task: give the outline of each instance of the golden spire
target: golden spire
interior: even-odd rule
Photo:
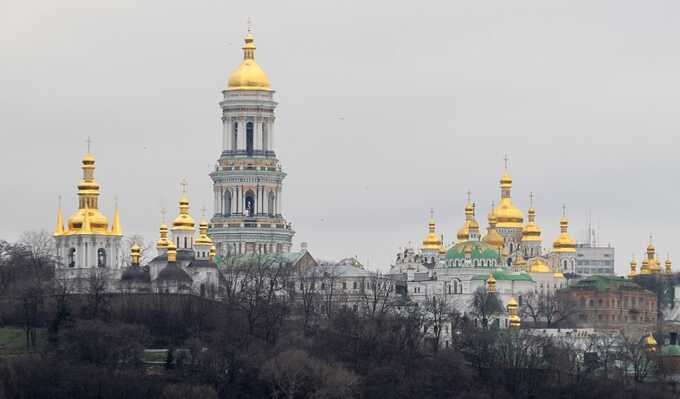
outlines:
[[[560,221],[560,228],[561,232],[558,238],[554,241],[553,246],[553,252],[562,253],[572,253],[576,252],[576,242],[569,236],[568,231],[568,220],[566,217],[566,207],[567,206],[563,205],[563,215]]]
[[[199,236],[195,243],[198,246],[204,245],[207,246],[212,246],[213,242],[208,235],[208,230],[209,226],[207,221],[205,219],[205,213],[206,207],[205,209],[205,205],[202,209],[202,220],[199,225]]]
[[[511,297],[506,306],[508,315],[509,326],[514,329],[519,328],[521,324],[521,320],[518,314],[518,310],[519,306],[517,301]]]
[[[181,230],[188,231],[195,231],[195,223],[193,219],[189,214],[189,200],[186,194],[188,182],[184,178],[181,183],[182,190],[182,194],[179,203],[179,214],[173,222],[172,230],[175,231]]]
[[[438,253],[440,255],[446,255],[447,252],[446,247],[444,243],[444,236],[442,233],[440,236],[440,240],[441,244],[439,248]]]
[[[630,263],[630,271],[628,275],[628,278],[631,279],[637,275],[637,270],[636,272],[637,266],[637,262],[634,254],[633,253],[632,259]]]
[[[156,244],[156,247],[159,252],[163,250],[167,250],[168,246],[170,242],[168,239],[168,228],[165,222],[165,212],[166,212],[165,208],[161,208],[161,224],[159,229],[160,237]]]
[[[240,65],[229,77],[227,90],[262,90],[271,91],[267,75],[265,73],[255,61],[255,50],[254,39],[249,27],[245,39],[245,44],[243,48],[243,61]]]
[[[433,210],[430,210],[430,217],[428,225],[428,234],[422,243],[422,250],[427,251],[439,251],[441,246],[442,246],[442,242],[437,235],[435,231],[435,221],[433,215]]]
[[[495,204],[492,202],[490,211],[488,215],[488,224],[487,233],[482,240],[487,244],[493,247],[500,252],[504,247],[504,238],[498,233],[496,229],[497,219],[495,215],[494,208]]]
[[[61,196],[59,196],[59,202],[58,209],[57,220],[54,233],[54,236],[60,236],[64,234],[64,225],[62,211],[61,200]]]
[[[493,275],[494,274],[489,274],[488,278],[487,279],[487,292],[490,293],[496,293],[496,280]]]
[[[113,222],[111,230],[111,235],[121,236],[122,235],[122,231],[120,223],[120,219],[118,203],[117,199],[116,198],[115,205],[115,206]]]
[[[139,266],[140,264],[141,252],[141,248],[135,241],[131,247],[131,265],[134,266]]]
[[[469,189],[467,192],[467,202],[465,207],[465,211],[466,219],[463,226],[457,233],[457,239],[460,241],[465,241],[470,239],[471,235],[479,235],[479,225],[475,218],[475,206],[471,199],[471,192]]]
[[[522,241],[526,242],[529,241],[541,241],[541,231],[540,227],[536,224],[535,219],[536,214],[535,210],[533,206],[533,200],[534,196],[533,193],[530,193],[530,207],[528,210],[528,221],[525,227],[524,226]]]
[[[176,262],[176,257],[177,253],[175,244],[174,244],[171,240],[168,245],[167,252],[167,259],[168,263],[172,263]]]
[[[508,159],[507,154],[504,159],[505,163],[505,170],[500,180],[501,194],[501,200],[495,211],[497,219],[497,227],[502,228],[508,228],[523,229],[523,213],[513,205],[511,197],[512,179],[508,172]]]
[[[98,209],[99,186],[94,178],[95,160],[89,151],[91,141],[88,137],[88,153],[83,157],[82,162],[83,177],[77,186],[78,190],[78,209],[67,221],[67,229],[63,235],[86,234],[99,234],[106,235],[110,234],[108,227],[108,220]],[[85,232],[84,226],[85,212],[89,221],[89,232]]]

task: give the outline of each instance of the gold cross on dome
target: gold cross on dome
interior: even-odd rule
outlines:
[[[92,141],[90,136],[89,135],[85,141],[87,145],[87,153],[89,154],[91,151],[91,147]]]
[[[471,190],[468,189],[466,195],[467,193],[467,199],[468,203],[471,202]]]
[[[562,209],[563,217],[566,217],[566,206],[567,205],[563,204]]]
[[[185,178],[183,178],[180,183],[182,193],[185,194],[187,193],[188,183],[187,179]]]
[[[534,208],[533,207],[533,202],[534,196],[533,192],[530,192],[530,207]]]
[[[430,210],[430,219],[433,219],[434,212],[432,207]]]
[[[207,209],[205,205],[203,205],[201,209],[202,217],[204,220],[205,218],[205,217]]]
[[[507,172],[508,166],[508,162],[509,160],[508,155],[506,152],[504,155],[504,167]]]
[[[252,33],[252,19],[253,18],[249,17],[247,19],[247,29],[248,33]]]

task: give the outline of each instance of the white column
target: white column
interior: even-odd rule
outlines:
[[[275,146],[275,129],[273,121],[271,122],[273,123],[269,123],[268,126],[269,147],[268,149],[272,151],[274,150]]]
[[[223,118],[223,150],[230,150],[231,148],[231,134],[230,123],[228,118]]]

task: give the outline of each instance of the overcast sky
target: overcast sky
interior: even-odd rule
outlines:
[[[589,211],[600,228],[602,242],[617,247],[617,271],[624,274],[633,251],[640,257],[651,233],[661,255],[675,254],[680,271],[678,244],[680,128],[680,2],[676,1],[389,1],[150,1],[0,0],[0,169],[2,176],[2,212],[0,238],[16,239],[23,230],[54,227],[58,195],[63,195],[66,218],[74,211],[86,136],[91,136],[97,164],[96,177],[102,187],[101,208],[110,218],[117,195],[124,231],[156,240],[160,206],[169,208],[169,218],[176,216],[180,178],[188,178],[192,212],[197,220],[203,204],[212,211],[212,190],[209,175],[221,150],[220,97],[229,73],[240,63],[247,18],[252,16],[258,64],[267,72],[278,99],[276,152],[286,173],[283,212],[296,231],[295,246],[305,240],[316,257],[332,259],[355,255],[372,268],[387,268],[399,246],[424,239],[429,208],[434,208],[438,229],[450,242],[464,219],[465,192],[470,188],[484,228],[490,202],[498,199],[504,152],[509,154],[515,204],[526,211],[530,191],[535,192],[535,205],[546,248],[556,238],[562,203],[566,203],[573,237],[583,238]]]

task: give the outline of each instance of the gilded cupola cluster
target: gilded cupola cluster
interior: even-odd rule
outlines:
[[[78,190],[78,210],[67,220],[66,229],[64,226],[63,215],[60,205],[57,215],[57,221],[54,232],[54,236],[84,235],[91,234],[117,236],[122,236],[122,231],[117,203],[114,212],[113,223],[109,229],[109,221],[99,210],[98,206],[99,192],[100,187],[94,178],[95,164],[95,158],[88,152],[83,158],[81,167],[83,171],[83,177],[77,186]]]
[[[652,238],[650,235],[650,240],[646,250],[646,255],[641,264],[639,274],[644,275],[653,275],[662,273],[662,271],[667,274],[672,274],[672,262],[669,255],[667,255],[666,261],[663,263],[664,269],[662,270],[662,262],[660,261],[656,252],[656,249],[652,242]],[[631,274],[632,272],[632,265],[631,267]],[[635,275],[629,275],[631,277]]]

